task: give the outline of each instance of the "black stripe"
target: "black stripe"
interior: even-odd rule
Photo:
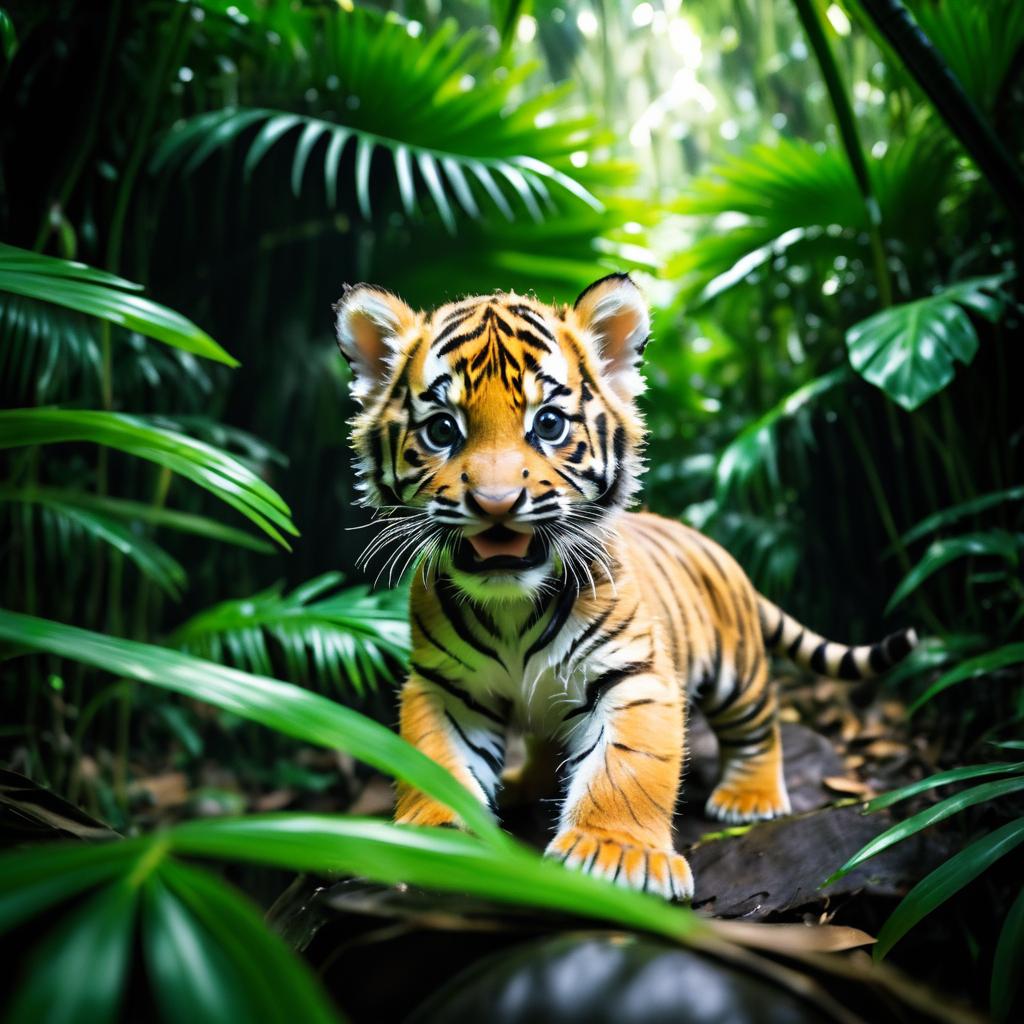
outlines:
[[[617,639],[632,623],[637,610],[635,610],[625,619],[606,633],[601,634],[595,643],[589,645],[585,650],[581,652],[581,657],[591,655],[601,647]]]
[[[739,676],[734,674],[733,679],[732,686],[727,696],[717,705],[713,707],[705,707],[703,703],[701,705],[703,711],[709,719],[719,716],[734,704],[744,692],[744,688],[740,682]]]
[[[810,658],[809,665],[812,671],[822,675],[827,674],[826,652],[827,642],[823,641],[815,649]]]
[[[566,762],[566,767],[571,766],[575,767],[584,760],[596,749],[604,735],[604,727],[602,726],[598,737],[592,745],[584,751],[574,756]]]
[[[436,353],[439,356],[443,356],[460,347],[466,343],[480,337],[488,326],[489,321],[486,317],[477,327],[463,334],[457,335],[446,342]]]
[[[773,650],[779,643],[783,634],[786,616],[780,609],[778,623],[770,636],[765,636],[765,643],[766,647]]]
[[[504,728],[506,722],[502,717],[476,700],[437,671],[426,667],[415,662],[411,662],[410,667],[413,672],[442,689],[459,700],[469,709],[493,721]]]
[[[805,630],[801,628],[800,632],[787,649],[786,655],[790,660],[794,660],[796,655],[805,636]]]
[[[739,747],[758,744],[765,742],[771,736],[771,726],[768,727],[742,737],[718,737],[718,743],[720,747]]]
[[[861,680],[862,676],[855,662],[853,649],[848,647],[840,662],[837,673],[837,678],[851,681]]]
[[[609,605],[609,607],[587,626],[571,644],[566,655],[565,661],[569,662],[580,645],[586,642],[592,635],[598,631],[610,615],[615,605]]]
[[[586,497],[585,493],[579,486],[579,485],[568,476],[556,467],[552,466],[552,467],[556,473],[580,494]]]
[[[892,634],[882,641],[891,664],[903,659],[913,650],[913,646],[910,641],[908,629]]]
[[[609,670],[589,682],[586,688],[586,697],[583,704],[567,713],[563,720],[567,720],[592,711],[601,698],[611,689],[628,678],[649,672],[653,662],[649,661],[629,663],[619,668]]]
[[[474,635],[463,617],[455,599],[454,586],[448,577],[444,577],[438,584],[437,591],[440,608],[460,639],[479,652],[497,662],[504,668],[508,668],[494,649],[481,641]]]
[[[527,663],[533,655],[545,647],[558,633],[564,625],[570,614],[579,592],[578,586],[564,579],[562,589],[557,598],[551,617],[539,635],[531,645],[523,658],[523,665]]]
[[[720,723],[720,731],[731,733],[738,727],[746,725],[763,713],[768,703],[769,695],[767,687],[749,709],[735,719]],[[719,715],[712,716],[717,720]]]
[[[414,612],[413,615],[414,622],[427,641],[434,647],[450,659],[456,662],[466,668],[472,670],[471,667],[451,652],[435,638],[433,634],[428,630],[418,614]]]
[[[872,670],[876,673],[884,672],[891,664],[886,651],[884,642],[874,644],[870,647],[869,654],[869,664]]]
[[[448,720],[464,743],[486,763],[496,777],[500,774],[502,767],[502,762],[490,751],[475,744],[469,739],[455,718],[446,710],[445,715]],[[481,786],[486,791],[489,787]]]
[[[516,337],[522,342],[537,350],[545,352],[551,352],[550,345],[531,331],[521,327],[516,333]]]

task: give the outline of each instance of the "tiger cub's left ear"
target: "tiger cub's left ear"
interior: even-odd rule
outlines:
[[[393,355],[401,349],[403,337],[416,324],[417,314],[397,296],[372,284],[344,285],[343,295],[334,306],[337,339],[340,351],[351,367],[353,374],[351,389],[353,396],[360,400],[371,394],[384,383],[390,372]]]
[[[637,370],[650,333],[650,317],[644,296],[627,274],[613,274],[596,282],[583,291],[574,304],[576,315],[603,363],[603,375],[617,394],[629,402],[644,390],[644,381]]]

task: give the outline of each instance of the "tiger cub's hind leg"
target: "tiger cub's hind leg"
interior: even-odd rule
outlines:
[[[768,678],[767,664],[762,659],[746,687],[737,680],[720,700],[703,705],[704,712],[719,744],[721,778],[705,806],[708,816],[732,823],[741,823],[778,817],[790,813],[790,803],[783,773],[783,753],[777,713],[777,698],[774,685]]]

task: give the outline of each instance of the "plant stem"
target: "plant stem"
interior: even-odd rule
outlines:
[[[883,36],[995,191],[1014,220],[1018,237],[1024,229],[1024,172],[963,88],[938,51],[916,23],[901,0],[856,0],[879,33]],[[798,5],[809,4],[809,0],[793,0]]]
[[[873,188],[867,163],[860,141],[852,108],[841,78],[838,67],[813,0],[792,0],[815,55],[827,88],[836,118],[837,126],[849,163],[864,203],[867,219],[867,227],[875,275],[878,284],[880,305],[884,307],[891,306],[893,301],[892,285],[886,260],[881,230],[881,211]]]

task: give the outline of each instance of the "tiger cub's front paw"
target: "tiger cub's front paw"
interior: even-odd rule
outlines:
[[[758,785],[723,782],[712,793],[706,805],[706,816],[732,824],[743,824],[761,820],[767,820],[791,814],[790,802],[785,787],[771,783]]]
[[[580,829],[568,829],[558,834],[547,847],[545,856],[561,860],[568,867],[610,880],[625,887],[657,894],[669,900],[690,900],[693,894],[693,880],[691,871],[685,858],[672,850],[655,849],[633,843],[627,837],[611,835],[605,832]]]

